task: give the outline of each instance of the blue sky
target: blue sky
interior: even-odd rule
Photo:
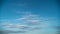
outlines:
[[[21,29],[22,27],[19,26],[24,26],[24,27],[27,27],[27,29],[26,28],[24,28],[25,31],[28,31],[26,33],[21,33],[21,34],[56,34],[57,29],[55,28],[57,26],[57,27],[60,26],[59,24],[59,14],[58,14],[58,1],[57,0],[4,0],[1,6],[1,11],[0,11],[0,22],[2,23],[0,25],[1,25],[1,27],[3,30],[6,30],[7,29],[7,30],[12,30],[12,31],[19,31],[24,29]],[[13,27],[13,28],[10,28],[10,27]],[[38,29],[41,28],[41,29]],[[38,28],[36,29],[36,28]],[[4,25],[4,26],[3,26]],[[20,28],[20,29],[19,28]],[[19,34],[19,33],[18,34]]]

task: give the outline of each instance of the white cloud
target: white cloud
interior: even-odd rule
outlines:
[[[41,25],[39,24],[43,25],[47,25],[49,24],[45,23],[46,19],[44,17],[40,17],[40,15],[36,15],[31,13],[28,14],[28,11],[26,16],[26,14],[24,15],[22,15],[24,16],[15,20],[19,21],[17,20],[22,21],[23,21],[23,24],[30,25],[30,24],[35,25],[33,24],[37,25],[35,24]]]
[[[35,23],[36,22],[37,23],[41,21],[39,20],[27,20],[30,22]]]
[[[28,28],[28,26],[26,25],[18,25],[17,23],[16,27],[19,28],[23,28],[21,29]]]
[[[6,25],[2,25],[7,27],[10,28],[23,28],[21,29],[25,28],[29,28],[29,26],[25,25],[13,24],[4,24]]]
[[[13,20],[10,20],[10,23],[6,22],[6,23],[8,23],[8,24],[5,24],[5,26],[7,26],[7,28],[17,28],[21,30],[23,30],[23,29],[28,30],[28,31],[31,30],[32,31],[32,30],[38,30],[41,29],[43,27],[49,26],[49,24],[46,22],[46,18],[43,17],[40,17],[40,15],[37,15],[27,12],[28,13],[22,16],[22,17]],[[14,23],[11,22],[13,21]],[[19,32],[18,30],[17,32]],[[15,23],[15,24],[14,24]]]
[[[22,20],[27,19],[27,17],[24,17],[16,19],[17,20]]]

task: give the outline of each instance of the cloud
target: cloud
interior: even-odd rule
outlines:
[[[37,26],[31,26],[25,25],[13,24],[5,24],[5,26],[7,26],[9,28],[16,28],[23,29],[27,29],[36,30],[41,28]]]
[[[4,24],[3,26],[11,28],[15,28],[15,25],[13,24]]]
[[[42,28],[40,27],[34,27],[29,30],[40,30]]]
[[[19,21],[23,21],[23,24],[30,26],[30,25],[34,26],[32,25],[40,25],[38,26],[42,25],[42,28],[44,25],[44,28],[47,24],[48,27],[48,23],[46,23],[44,17],[40,17],[40,15],[36,15],[31,13],[29,14],[25,15],[27,14],[23,15],[24,16],[15,20]],[[20,27],[20,26],[19,25],[19,27]]]
[[[40,22],[40,20],[28,20],[27,24],[39,24]]]
[[[11,33],[25,33],[27,31],[8,31]]]
[[[27,17],[24,17],[16,19],[17,20],[22,20],[27,19]]]
[[[32,13],[28,12],[24,12],[16,11],[20,14],[25,14],[21,16],[23,17],[21,17],[16,19],[17,20],[22,20],[27,19],[31,16],[33,15],[29,15]]]
[[[4,24],[6,25],[2,25],[7,27],[10,28],[18,28],[25,29],[30,27],[26,25],[25,25],[13,24]]]
[[[12,33],[25,33],[26,31],[21,30],[23,31],[18,31],[6,30],[0,30],[0,32],[5,33],[9,33],[7,34]]]
[[[25,15],[21,18],[16,19],[16,20],[25,21],[24,23],[27,24],[34,24],[41,23],[38,21],[41,21],[37,18],[39,18],[38,15],[30,14],[26,15]]]
[[[7,28],[11,28],[12,29],[12,28],[16,28],[20,30],[26,30],[26,31],[30,31],[31,30],[32,31],[32,30],[39,30],[42,29],[42,27],[45,27],[48,26],[48,23],[46,22],[46,19],[44,17],[40,17],[40,15],[33,14],[28,12],[28,11],[27,14],[24,15],[22,15],[23,16],[16,19],[10,20],[10,23],[6,22],[7,24],[4,24],[4,27],[6,26]],[[16,31],[10,31],[10,32],[16,32]],[[20,32],[20,31],[17,31],[17,32]],[[22,32],[22,31],[21,31]]]
[[[25,25],[16,25],[17,28],[25,29],[30,27],[26,25]]]

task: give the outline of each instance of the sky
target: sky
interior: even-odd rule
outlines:
[[[59,4],[57,0],[2,0],[1,4],[0,8],[1,6],[0,15],[0,33],[1,31],[4,32],[3,34],[7,33],[5,34],[57,34],[58,32],[56,31],[58,31],[60,27],[59,20]]]

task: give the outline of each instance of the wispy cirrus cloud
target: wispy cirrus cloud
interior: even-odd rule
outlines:
[[[45,22],[46,20],[42,17],[40,15],[33,14],[28,12],[28,11],[27,14],[25,13],[24,14],[26,14],[19,18],[16,19],[13,19],[13,20],[9,20],[10,21],[5,23],[5,22],[3,22],[3,26],[6,27],[6,29],[10,29],[10,28],[13,29],[13,28],[18,28],[19,30],[26,30],[26,33],[27,31],[38,30],[42,29],[43,25],[44,27],[49,26],[47,22]],[[15,32],[12,30],[11,32]],[[15,31],[16,32],[17,30]],[[20,32],[20,31],[17,31]],[[10,31],[9,31],[10,32]]]

